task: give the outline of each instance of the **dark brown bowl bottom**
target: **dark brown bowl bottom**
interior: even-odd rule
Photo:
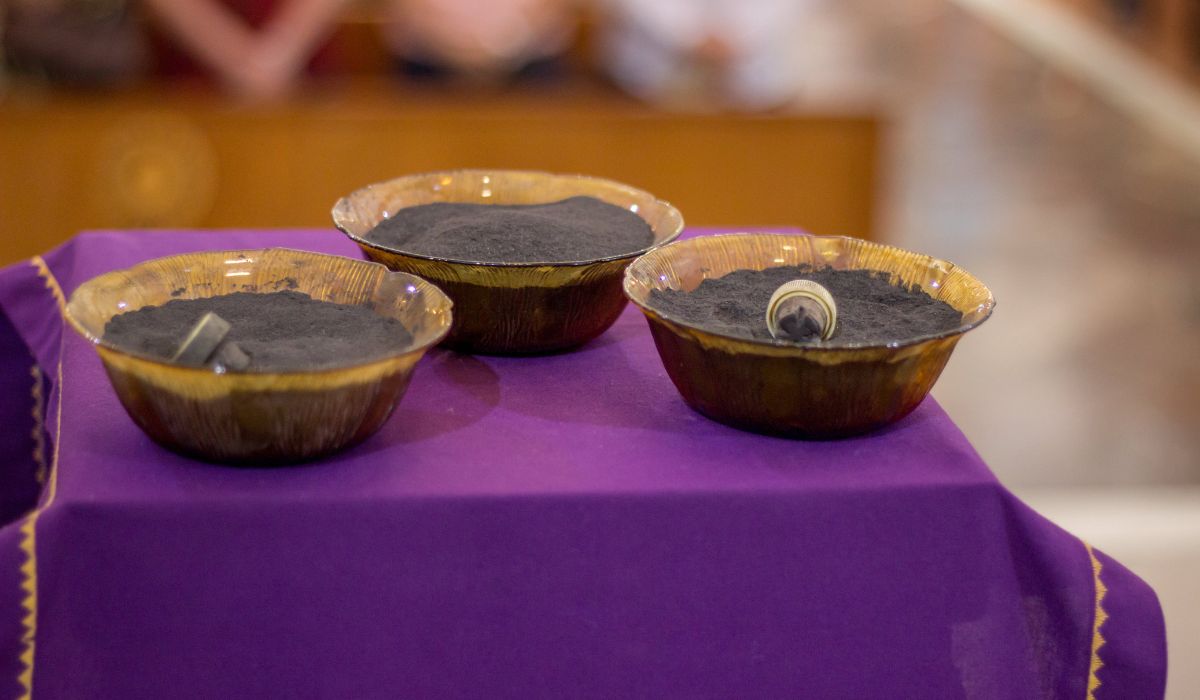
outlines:
[[[633,257],[580,265],[513,266],[442,262],[418,258],[359,243],[367,257],[392,269],[422,277],[442,290],[454,303],[453,323],[441,346],[467,353],[507,356],[549,354],[577,347],[599,336],[615,322],[628,302],[623,290],[623,274]]]
[[[499,355],[529,355],[553,353],[579,346],[601,335],[617,320],[627,303],[621,288],[620,273],[605,278],[559,287],[498,288],[451,282],[436,282],[456,304],[455,324],[441,345],[465,352]]]
[[[665,369],[687,404],[708,418],[741,429],[773,435],[811,439],[836,439],[867,433],[902,418],[918,406],[939,377],[959,337],[930,340],[887,362],[872,358],[825,363],[786,355],[773,356],[734,352],[726,348],[705,347],[694,335],[678,333],[662,322],[648,317],[649,326]]]
[[[381,428],[408,387],[412,372],[401,372],[381,377],[370,392],[357,385],[313,391],[291,390],[230,393],[220,398],[203,400],[184,396],[148,384],[137,376],[106,366],[111,382],[124,408],[137,425],[158,444],[184,455],[232,465],[277,466],[315,460],[364,441]]]

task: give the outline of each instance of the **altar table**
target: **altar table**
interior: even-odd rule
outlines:
[[[94,275],[163,255],[190,251],[285,246],[358,257],[358,248],[333,230],[87,232],[42,257],[0,269],[0,698],[183,698],[1160,698],[1165,684],[1166,650],[1162,614],[1153,591],[1120,564],[1034,513],[1004,488],[932,397],[901,422],[867,436],[837,441],[798,441],[739,432],[691,412],[669,382],[640,313],[630,307],[610,331],[575,352],[535,358],[496,358],[434,350],[418,365],[411,387],[382,431],[356,448],[319,462],[286,468],[230,468],[183,457],[154,444],[125,416],[90,345],[61,323],[62,297]],[[986,327],[962,342],[986,342]]]

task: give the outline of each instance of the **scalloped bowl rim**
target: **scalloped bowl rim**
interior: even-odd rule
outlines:
[[[334,258],[341,258],[359,264],[381,267],[390,275],[403,275],[430,287],[444,298],[447,311],[452,313],[453,301],[433,282],[412,274],[390,270],[381,263],[286,247],[222,250],[205,250],[159,257],[100,274],[84,282],[73,291],[64,307],[64,316],[74,330],[92,344],[114,353],[179,371],[219,377],[226,376],[266,378],[273,377],[294,377],[314,375],[325,375],[352,370],[357,370],[383,364],[415,352],[424,352],[440,343],[449,332],[451,324],[449,320],[425,343],[411,345],[400,351],[352,364],[284,372],[261,372],[229,371],[222,373],[214,372],[211,368],[182,365],[128,349],[96,336],[78,320],[70,310],[78,292],[94,279],[108,274],[123,273],[171,257],[202,254],[225,255],[236,253],[252,253],[277,250]]]
[[[612,179],[583,174],[559,173],[537,170],[523,170],[455,169],[411,174],[377,182],[361,187],[338,199],[331,211],[331,216],[337,229],[360,245],[391,254],[427,261],[477,267],[516,268],[560,267],[578,267],[635,258],[673,242],[682,234],[685,224],[682,213],[668,201],[660,198],[647,191]],[[515,174],[590,181],[606,183],[647,195],[657,204],[673,211],[678,219],[678,226],[662,240],[632,252],[597,258],[574,261],[535,262],[474,261],[413,253],[378,244],[351,232],[343,225],[339,212],[355,196],[386,185],[392,185],[401,181],[440,175],[452,176],[457,174]]]
[[[786,236],[848,241],[915,255],[931,265],[941,265],[948,274],[957,269],[977,282],[987,295],[982,305],[983,315],[978,319],[938,333],[925,334],[902,340],[866,343],[862,342],[840,344],[806,345],[780,340],[765,340],[715,331],[666,313],[652,306],[649,301],[639,301],[629,290],[634,281],[635,269],[642,258],[633,262],[626,270],[623,286],[627,298],[644,312],[673,325],[711,336],[774,350],[794,350],[799,354],[862,350],[889,350],[910,347],[929,341],[943,339],[961,335],[979,326],[990,318],[995,308],[996,301],[989,287],[966,269],[952,262],[898,247],[848,236],[829,236],[759,231],[755,232],[733,232],[699,237],[677,242],[673,245],[686,246],[689,242],[704,239]]]

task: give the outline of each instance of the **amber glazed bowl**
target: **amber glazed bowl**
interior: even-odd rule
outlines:
[[[681,241],[646,254],[628,267],[624,283],[627,296],[644,311],[665,369],[687,403],[701,413],[723,423],[758,432],[817,438],[834,438],[863,433],[898,420],[913,410],[932,388],[961,336],[987,319],[995,305],[990,290],[977,279],[951,263],[896,248],[853,238],[766,234],[730,234]],[[915,285],[963,313],[961,326],[937,335],[894,339],[876,344],[803,346],[788,342],[753,340],[715,333],[672,317],[654,306],[653,290],[694,290],[704,279],[720,277],[733,271],[795,265],[874,270],[889,273],[894,284]]]
[[[327,454],[367,438],[381,427],[406,389],[416,363],[428,349],[442,339],[451,325],[451,301],[435,286],[411,275],[389,272],[384,266],[364,261],[287,249],[261,249],[187,254],[161,258],[93,278],[77,289],[68,301],[66,316],[73,328],[94,344],[119,399],[135,423],[154,440],[168,448],[214,461],[263,464],[297,462]],[[369,305],[379,314],[399,320],[413,336],[412,343],[386,356],[353,365],[311,371],[274,373],[217,373],[209,369],[181,366],[129,352],[102,339],[106,323],[116,314],[177,299],[195,299],[237,292],[268,292],[292,288],[319,300]]]
[[[335,225],[362,248],[370,259],[386,264],[389,268],[421,276],[442,287],[455,303],[455,321],[445,343],[454,349],[487,354],[534,354],[562,350],[582,344],[603,333],[617,318],[627,303],[621,287],[623,271],[637,255],[676,239],[683,229],[683,218],[676,208],[648,193],[620,183],[593,177],[525,171],[462,170],[419,174],[371,185],[342,198],[331,211]],[[612,257],[556,263],[503,263],[448,259],[402,252],[367,240],[368,231],[401,208],[436,202],[458,202],[485,204],[542,204],[580,195],[590,196],[635,212],[649,224],[655,237],[651,247]]]

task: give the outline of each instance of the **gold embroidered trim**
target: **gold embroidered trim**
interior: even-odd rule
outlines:
[[[44,485],[47,474],[47,465],[45,455],[45,445],[44,424],[45,400],[43,388],[43,376],[40,366],[34,364],[30,373],[33,380],[31,395],[33,402],[33,407],[31,413],[34,420],[34,425],[31,432],[31,437],[33,441],[33,458],[35,466],[35,477],[38,485]]]
[[[22,535],[20,547],[26,558],[20,569],[22,579],[21,588],[24,594],[22,605],[26,615],[23,619],[22,651],[20,655],[21,670],[17,678],[23,690],[20,700],[31,700],[36,642],[38,601],[37,592],[36,526],[42,512],[53,503],[57,489],[57,476],[61,439],[62,399],[63,395],[62,380],[62,364],[60,359],[57,371],[56,433],[57,439],[50,468],[44,501],[28,515],[19,529]]]
[[[1109,618],[1103,607],[1103,601],[1107,593],[1107,588],[1101,578],[1102,565],[1090,544],[1083,542],[1086,549],[1091,563],[1093,574],[1095,603],[1089,671],[1087,686],[1087,700],[1095,700],[1095,694],[1101,683],[1098,677],[1099,670],[1103,667],[1103,663],[1099,655],[1099,651],[1106,641],[1101,631],[1101,627]]]
[[[25,612],[23,619],[22,650],[19,657],[21,669],[18,676],[18,681],[22,689],[20,700],[32,700],[32,695],[36,642],[38,601],[37,590],[36,526],[41,515],[53,502],[56,496],[58,464],[62,438],[61,428],[63,395],[63,379],[62,360],[60,356],[56,376],[57,402],[56,406],[55,427],[56,440],[52,460],[47,477],[45,496],[40,505],[29,514],[20,526],[21,540],[19,546],[26,557],[20,568],[22,590],[24,595],[21,606]],[[38,255],[30,261],[58,303],[60,314],[65,307],[65,299],[59,284],[43,260]],[[37,394],[41,393],[40,370],[34,368],[38,383]]]
[[[66,307],[66,300],[60,285],[41,256],[35,256],[30,259],[30,263],[37,271],[39,277],[43,278],[46,287],[52,294],[58,306],[61,313]]]
[[[20,568],[22,580],[21,587],[23,594],[22,607],[24,614],[22,620],[23,632],[21,640],[22,650],[19,657],[21,670],[18,677],[22,690],[21,700],[30,700],[32,693],[33,660],[35,648],[37,599],[36,595],[37,583],[35,555],[35,528],[38,511],[34,510],[20,527],[21,536],[20,549],[25,555],[25,560]]]

